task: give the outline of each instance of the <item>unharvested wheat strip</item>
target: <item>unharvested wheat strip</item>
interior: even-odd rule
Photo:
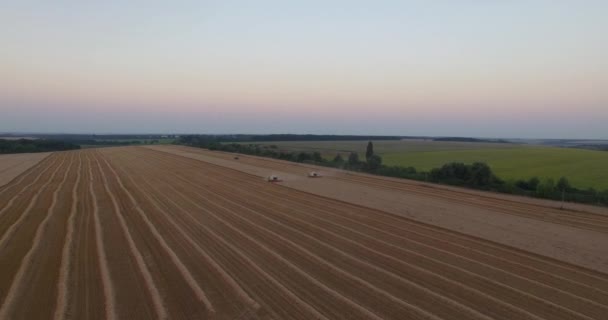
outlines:
[[[77,172],[77,178],[72,190],[72,203],[67,225],[66,237],[62,251],[62,255],[60,267],[60,274],[58,282],[58,290],[56,307],[54,317],[55,320],[64,319],[67,307],[68,291],[68,285],[67,283],[71,265],[70,257],[73,244],[74,224],[78,201],[79,202],[77,190],[81,181],[82,159],[82,155],[79,151],[78,156],[79,162]]]
[[[42,175],[57,163],[58,159],[55,159],[52,164],[49,165],[45,167],[43,171],[38,174],[34,181],[30,183],[24,187],[8,201],[5,205],[0,211],[0,216],[2,216],[12,205],[17,198],[23,194],[23,192],[33,185],[37,182],[38,182]],[[63,164],[64,160],[63,160],[58,167],[59,168]],[[3,189],[2,192],[6,191],[8,189]]]
[[[154,282],[151,274],[146,265],[143,257],[141,253],[137,248],[135,243],[131,236],[115,195],[110,189],[108,181],[103,172],[100,173],[103,180],[104,187],[110,198],[116,213],[118,220],[131,252],[134,256],[139,269],[145,281],[145,283],[151,295],[157,315],[160,319],[169,319],[159,291]],[[101,171],[101,166],[97,157],[95,160]]]
[[[165,199],[181,211],[189,216],[191,220],[204,230],[216,240],[232,250],[234,252],[242,259],[246,261],[253,269],[261,274],[269,281],[280,289],[282,293],[290,298],[299,306],[313,315],[315,319],[330,320],[295,294],[288,288],[259,266],[240,249],[224,239],[215,232],[194,218],[190,212],[168,197]],[[208,212],[207,210],[200,207],[196,204],[188,199],[184,198],[189,202],[203,210]],[[371,319],[380,319],[372,314]]]
[[[65,183],[73,163],[73,154],[68,167],[65,172],[62,180],[53,193],[52,201],[43,220],[37,227],[34,239],[32,241],[32,246],[25,255],[8,291],[4,302],[0,308],[0,319],[8,319],[14,305],[20,286],[28,284],[22,280],[26,272],[32,263],[34,256],[40,245],[42,236],[50,219],[52,218],[57,202],[58,194]],[[0,249],[4,247],[4,238],[0,247]],[[12,235],[13,231],[11,230],[6,233]],[[23,218],[27,212],[22,215]],[[17,224],[16,222],[11,228]]]
[[[128,178],[133,184],[154,206],[159,212],[163,213],[163,216],[182,234],[189,244],[195,248],[198,253],[202,255],[206,262],[210,264],[214,270],[220,274],[223,280],[227,282],[237,294],[247,304],[254,309],[260,308],[259,304],[249,296],[223,268],[198,244],[189,236],[187,234],[186,230],[177,223],[171,217],[166,211],[161,208],[159,202],[138,186],[132,178],[128,176]],[[144,178],[143,182],[151,189],[156,191]]]
[[[1,195],[8,190],[18,185],[26,178],[32,174],[35,170],[37,168],[44,165],[47,159],[51,158],[51,154],[42,160],[32,168],[26,174],[22,175],[16,180],[15,181],[4,186],[4,188],[0,190],[0,195]],[[56,163],[56,157],[52,157],[54,158],[52,163],[46,167],[44,171],[41,174],[48,170],[48,167],[52,166],[52,164]]]
[[[374,181],[367,179],[362,180],[352,177],[346,178],[328,177],[331,179],[341,180],[379,187],[389,189],[416,193],[428,196],[442,198],[478,207],[495,209],[502,213],[523,216],[530,218],[573,226],[588,229],[582,226],[599,227],[606,227],[606,216],[599,216],[594,214],[573,212],[566,214],[560,212],[553,208],[547,207],[543,207],[529,204],[523,205],[515,202],[489,198],[484,196],[478,197],[474,201],[466,200],[466,197],[459,196],[462,192],[438,190],[424,190],[419,187],[414,187],[402,184],[396,185],[393,181],[389,186],[386,180]],[[544,213],[539,210],[557,215],[558,219],[544,219]],[[596,222],[599,224],[587,224],[582,220],[586,220],[590,222]],[[588,228],[591,230],[598,230],[598,228]],[[576,224],[566,223],[566,222],[573,222]]]
[[[182,276],[186,281],[197,297],[205,306],[210,312],[216,312],[212,304],[209,300],[204,292],[200,287],[194,277],[191,273],[175,253],[169,246],[158,230],[156,228],[149,219],[129,190],[123,184],[122,180],[106,159],[102,158],[106,165],[113,174],[122,190],[126,193],[131,202],[140,216],[161,246],[171,259],[180,272]]]
[[[349,305],[354,309],[372,319],[380,320],[383,319],[371,311],[361,306],[349,298],[345,296],[316,279],[297,266],[281,256],[263,244],[260,243],[245,233],[219,217],[211,211],[184,197],[186,199],[199,209],[205,211],[223,224],[247,239],[252,243],[259,247],[292,268],[296,272],[310,281],[337,299]],[[438,317],[428,314],[427,319],[439,319]],[[203,224],[199,224],[201,227],[206,228]],[[168,186],[177,192],[172,186]],[[427,314],[424,310],[422,314]]]
[[[65,163],[65,158],[61,163],[55,170],[50,178],[38,190],[32,198],[30,202],[24,211],[19,217],[8,229],[4,234],[0,240],[0,250],[2,250],[6,245],[8,241],[12,238],[13,234],[17,228],[21,223],[29,214],[29,213],[36,203],[38,198],[44,189],[48,186],[64,163]],[[53,206],[56,201],[56,197],[53,197]],[[67,177],[67,170],[63,178]]]
[[[99,207],[93,185],[94,181],[93,172],[92,168],[93,164],[90,158],[87,156],[89,179],[88,190],[92,200],[93,206],[93,211],[97,257],[99,262],[103,288],[104,292],[105,308],[105,318],[108,320],[113,320],[117,319],[115,296],[115,290],[111,278],[107,259],[99,214]],[[103,172],[99,171],[101,176]]]

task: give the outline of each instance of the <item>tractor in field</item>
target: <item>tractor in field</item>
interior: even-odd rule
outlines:
[[[270,182],[274,183],[275,182],[282,182],[282,180],[276,175],[271,175],[267,177],[267,181]]]
[[[315,171],[311,171],[310,173],[309,171],[308,177],[311,178],[318,178],[322,177],[321,174]]]

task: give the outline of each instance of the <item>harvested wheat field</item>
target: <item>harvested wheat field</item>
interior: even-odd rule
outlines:
[[[548,319],[605,319],[608,312],[608,274],[595,270],[376,209],[299,190],[287,185],[269,183],[255,175],[207,161],[139,147],[124,147],[53,153],[0,189],[0,319]],[[548,225],[560,225],[599,237],[606,236],[606,222],[602,215],[559,217],[550,222],[527,211],[525,219]],[[510,205],[485,199],[487,207]],[[382,184],[384,180],[368,178],[367,184]],[[504,218],[517,219],[522,217],[505,211]],[[403,187],[387,182],[383,188]],[[260,163],[259,172],[269,171]]]
[[[558,210],[563,205],[559,202],[491,193],[408,180],[383,177],[258,157],[241,155],[237,162],[232,154],[178,146],[151,146],[147,148],[211,163],[258,176],[263,179],[270,172],[283,178],[282,186],[354,204],[376,209],[496,242],[603,272],[608,274],[608,208],[569,203],[564,204],[565,210]],[[310,179],[306,177],[312,169],[322,173],[324,179]]]
[[[16,177],[48,156],[51,153],[23,153],[21,154],[6,154],[0,155],[0,186],[1,186],[9,182]]]

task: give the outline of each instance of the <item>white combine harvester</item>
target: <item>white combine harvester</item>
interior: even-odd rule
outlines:
[[[276,175],[271,175],[267,177],[267,181],[270,182],[282,182],[282,180]]]
[[[309,171],[308,177],[311,178],[319,178],[321,177],[320,173],[319,173],[315,171],[311,171],[310,173]]]

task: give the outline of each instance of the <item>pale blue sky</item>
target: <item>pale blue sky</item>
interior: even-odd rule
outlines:
[[[512,137],[608,138],[608,6],[608,1],[465,1],[95,1],[3,1],[0,5],[0,131],[97,132],[203,132],[383,134]]]

